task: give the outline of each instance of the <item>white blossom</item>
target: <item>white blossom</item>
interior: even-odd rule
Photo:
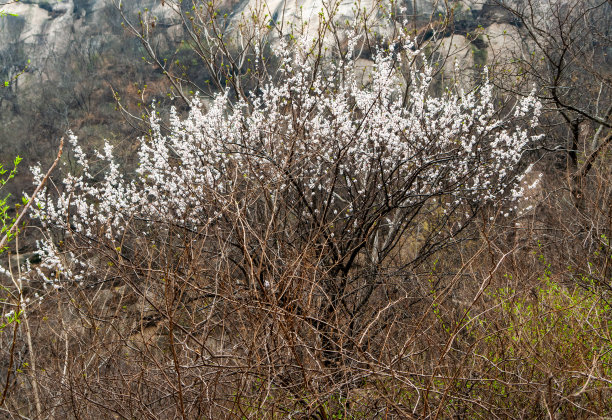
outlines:
[[[399,70],[402,62],[410,63],[418,53],[409,42],[399,49],[375,53],[371,83],[365,86],[360,83],[352,50],[357,41],[349,37],[349,54],[342,66],[330,65],[313,75],[313,63],[307,52],[311,43],[303,39],[283,43],[276,51],[280,63],[277,76],[266,81],[249,99],[231,103],[229,92],[220,92],[207,108],[197,96],[191,101],[189,113],[184,119],[173,109],[169,121],[169,131],[163,131],[160,118],[153,112],[149,122],[152,134],[140,140],[137,176],[126,179],[109,143],[95,156],[107,163],[103,179],[94,179],[88,159],[73,134],[69,139],[81,172],[64,177],[62,193],[54,197],[48,194],[39,198],[34,213],[45,225],[59,227],[90,239],[100,231],[109,244],[117,241],[135,219],[149,223],[201,226],[221,218],[236,195],[246,185],[267,191],[269,199],[303,200],[295,216],[306,221],[329,217],[330,226],[356,226],[357,213],[365,206],[382,206],[391,199],[398,209],[408,208],[430,197],[432,205],[442,208],[450,204],[439,198],[448,195],[456,205],[472,202],[483,204],[505,197],[516,199],[524,193],[517,170],[528,145],[539,138],[531,133],[542,107],[533,94],[517,103],[514,110],[502,114],[496,109],[493,88],[486,78],[480,89],[466,93],[450,90],[438,96],[431,95],[432,69],[426,65],[420,70],[413,66],[410,70],[410,87]],[[51,241],[41,241],[38,251],[47,270],[62,267],[63,275],[74,278],[83,274],[68,270]],[[33,173],[40,178],[40,169],[34,168]]]

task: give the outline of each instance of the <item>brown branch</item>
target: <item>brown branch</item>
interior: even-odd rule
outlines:
[[[603,139],[601,143],[587,158],[583,166],[573,176],[574,180],[579,180],[585,177],[592,167],[595,160],[598,156],[612,141],[612,131],[610,131],[607,136]]]
[[[0,402],[0,406],[4,405],[5,400],[7,395],[9,386],[11,371],[13,366],[14,360],[14,354],[15,346],[17,338],[17,331],[19,323],[18,324],[17,319],[18,313],[15,314],[16,318],[14,322],[13,335],[12,342],[9,355],[10,355],[5,386],[3,391],[2,398]]]

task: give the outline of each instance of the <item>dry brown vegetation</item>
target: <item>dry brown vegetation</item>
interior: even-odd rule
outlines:
[[[120,247],[106,241],[102,231],[93,233],[94,240],[68,231],[52,231],[67,266],[86,259],[98,273],[79,282],[62,283],[62,273],[45,273],[60,285],[51,289],[33,271],[21,287],[3,277],[1,293],[4,313],[29,298],[25,311],[0,323],[0,418],[150,419],[289,418],[317,419],[506,418],[592,419],[612,416],[612,81],[609,69],[611,2],[593,0],[564,2],[525,0],[514,6],[499,2],[515,20],[522,50],[518,56],[500,58],[490,72],[502,98],[521,97],[535,84],[546,109],[542,126],[546,142],[528,156],[535,164],[531,185],[542,172],[541,181],[509,217],[507,207],[492,205],[475,208],[469,226],[457,230],[453,219],[423,211],[381,251],[375,243],[376,210],[365,209],[361,232],[334,240],[324,238],[324,229],[295,220],[290,209],[296,203],[286,200],[270,211],[267,189],[245,181],[234,203],[223,209],[224,217],[213,226],[191,229],[176,225],[159,225],[152,229],[142,220],[132,220]],[[216,70],[215,83],[229,86],[237,99],[268,75],[265,67],[261,73],[247,71],[254,50],[237,50],[198,28],[221,29],[211,3],[184,20],[192,47],[204,68]],[[42,228],[34,226],[20,233],[6,262],[13,280],[20,278],[23,244],[40,237]],[[202,81],[185,79],[186,70],[175,64],[162,68],[177,98]],[[437,60],[441,37],[451,31],[452,19],[442,22],[432,17],[428,54]],[[150,29],[146,21],[131,28],[146,46]],[[540,3],[550,5],[545,27],[532,12]],[[142,90],[131,86],[128,101],[141,102]],[[343,244],[355,240],[357,252],[340,255]],[[151,62],[165,63],[151,50]],[[320,30],[334,34],[332,24]],[[237,67],[219,65],[222,59]]]

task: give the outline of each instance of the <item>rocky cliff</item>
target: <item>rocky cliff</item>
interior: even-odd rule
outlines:
[[[98,54],[115,39],[122,37],[121,20],[116,9],[119,0],[23,0],[3,7],[5,11],[16,15],[0,20],[0,74],[6,79],[21,71],[29,61],[27,75],[21,78],[22,85],[33,77],[37,81],[56,77],[57,70],[54,61],[68,55],[76,49],[84,49]],[[245,0],[233,5],[232,14],[237,18],[250,10],[265,10],[272,20],[283,19],[287,21],[304,20],[315,26],[319,12],[323,9],[323,0],[270,0],[264,3],[260,0]],[[452,3],[457,23],[464,33],[480,25],[487,26],[499,24],[499,16],[494,16],[483,0],[460,0]],[[171,32],[180,23],[173,10],[161,0],[130,0],[121,4],[128,14],[147,9],[162,22],[166,31]],[[441,2],[434,0],[405,0],[406,15],[419,19],[428,17],[443,6]],[[342,0],[338,6],[338,14],[340,18],[351,16],[356,4],[350,0]],[[492,33],[496,34],[509,28],[493,28]],[[463,44],[463,39],[449,41],[459,46]],[[373,0],[367,0],[361,7],[372,6]]]

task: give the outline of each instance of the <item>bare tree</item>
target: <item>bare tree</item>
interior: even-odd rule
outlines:
[[[595,262],[603,271],[595,275],[601,285],[605,285],[610,272],[609,263],[596,257],[602,249],[610,249],[606,239],[610,237],[612,226],[610,147],[612,140],[612,63],[610,59],[612,16],[612,6],[609,1],[598,0],[578,1],[546,1],[526,0],[496,3],[516,21],[517,48],[504,60],[500,60],[500,72],[496,72],[495,83],[510,94],[529,92],[534,85],[545,108],[541,125],[546,131],[547,145],[545,149],[554,152],[557,160],[546,159],[547,166],[540,169],[551,175],[547,188],[558,190],[549,195],[546,203],[540,207],[540,218],[546,233],[546,242],[557,243],[564,248],[572,266],[590,273],[591,269],[584,264],[588,261]],[[553,169],[555,165],[562,168],[564,177]],[[564,232],[560,237],[554,232]],[[574,206],[566,206],[569,200]]]

